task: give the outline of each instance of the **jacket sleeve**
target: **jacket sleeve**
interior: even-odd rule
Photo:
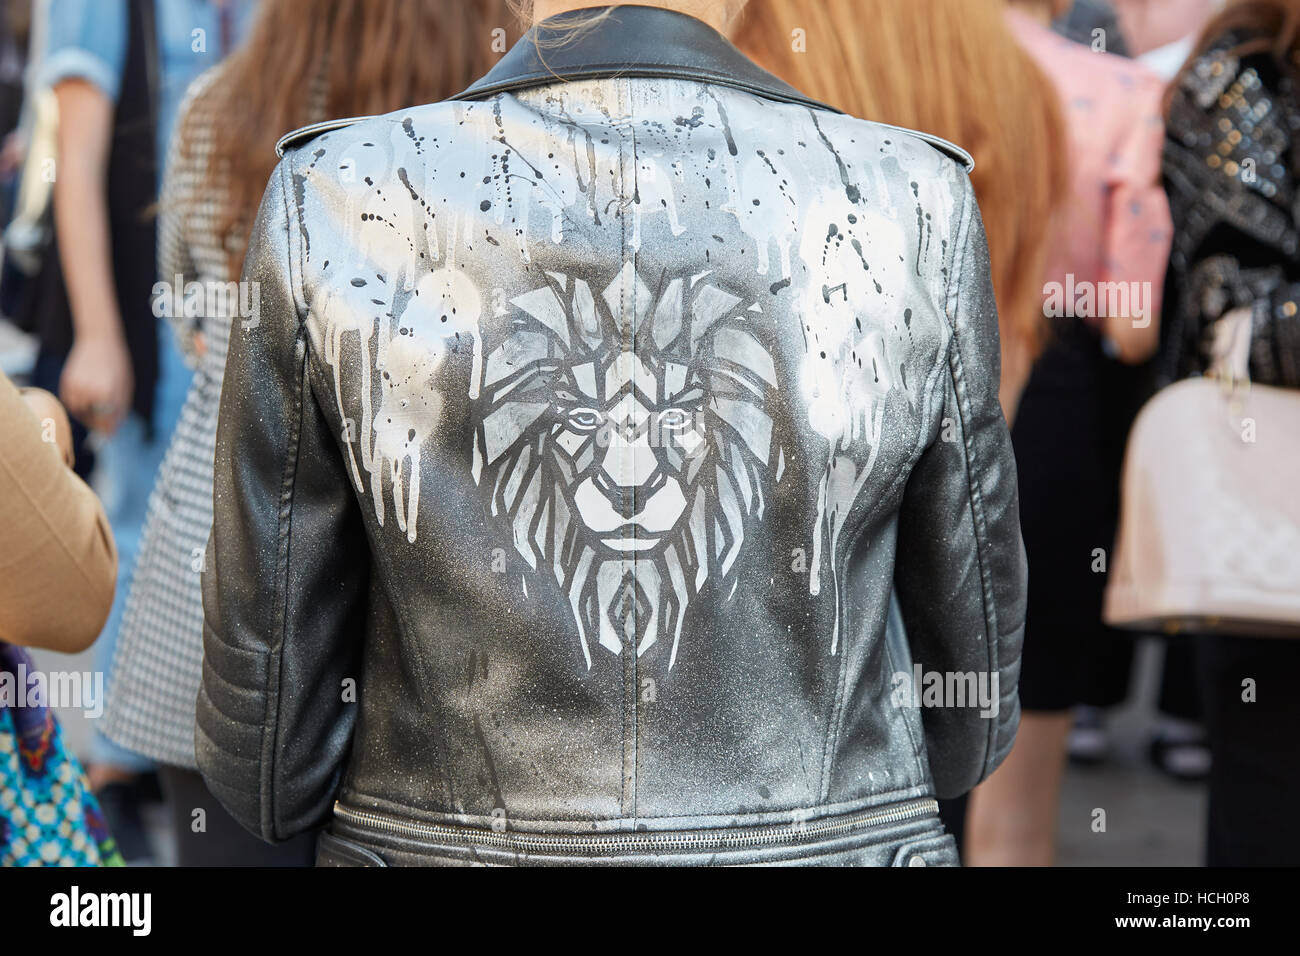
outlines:
[[[369,573],[364,529],[333,431],[312,391],[313,364],[302,316],[306,313],[299,265],[303,238],[285,181],[291,159],[285,159],[271,179],[254,226],[243,272],[259,311],[234,324],[220,407],[214,475],[214,522],[203,575],[204,663],[196,714],[197,765],[214,795],[242,825],[269,842],[286,839],[326,821],[350,745],[355,705],[343,682],[360,678],[358,658]]]
[[[998,323],[982,219],[967,179],[954,233],[954,254],[946,296],[946,313],[953,333],[928,433],[931,439],[910,475],[901,510],[895,582],[915,665],[943,676],[945,685],[986,687],[995,706],[983,707],[977,698],[922,707],[925,743],[937,795],[946,799],[967,792],[990,773],[1009,752],[1020,717],[1017,687],[1026,602],[1027,569],[1019,525],[1016,464],[998,396],[1000,373]]]
[[[117,573],[117,553],[110,527],[101,504],[88,486],[69,468],[47,432],[57,427],[52,420],[39,421],[10,380],[0,371],[0,641],[70,653],[82,651],[93,643],[107,619],[113,602]],[[62,430],[70,427],[60,411]]]

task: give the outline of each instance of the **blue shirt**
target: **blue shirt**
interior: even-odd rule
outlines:
[[[116,104],[126,64],[129,26],[127,0],[50,0],[46,47],[39,83],[47,88],[69,78],[84,79],[99,88]],[[154,0],[156,33],[159,46],[159,110],[155,139],[158,178],[161,184],[170,137],[186,88],[198,75],[219,62],[231,50],[224,48],[221,9],[216,0]],[[245,37],[257,0],[227,0],[229,41],[232,47]]]

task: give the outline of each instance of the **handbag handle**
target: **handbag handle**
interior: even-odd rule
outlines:
[[[1211,347],[1211,364],[1206,374],[1224,382],[1227,388],[1234,391],[1242,382],[1249,390],[1249,360],[1253,310],[1252,306],[1241,306],[1228,312],[1215,322],[1213,340]]]
[[[1222,383],[1229,427],[1234,431],[1239,431],[1244,406],[1243,395],[1250,393],[1249,362],[1253,307],[1248,305],[1235,308],[1222,316],[1214,323],[1211,350],[1211,363],[1205,375]]]

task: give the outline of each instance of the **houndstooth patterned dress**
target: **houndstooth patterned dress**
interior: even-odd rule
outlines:
[[[105,731],[111,739],[130,749],[167,764],[194,769],[194,712],[201,674],[203,619],[200,579],[212,518],[212,477],[218,411],[233,309],[195,316],[168,316],[183,351],[196,367],[192,385],[151,496],[141,550],[128,595],[119,642],[112,668]],[[198,106],[197,97],[221,75],[219,66],[197,78],[187,93],[176,129],[189,131],[189,151],[181,154],[178,134],[171,142],[159,213],[159,278],[170,289],[179,274],[185,283],[228,283],[227,255],[216,235],[222,213],[221,198],[203,182],[216,131],[212,117],[189,114]],[[207,347],[202,357],[195,355],[194,332],[201,332]]]

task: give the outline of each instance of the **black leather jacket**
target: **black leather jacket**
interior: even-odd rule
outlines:
[[[260,315],[233,332],[216,460],[215,521],[205,582],[205,660],[195,745],[210,789],[249,828],[274,841],[333,820],[321,855],[329,862],[953,862],[931,798],[966,792],[1007,754],[1018,720],[1016,686],[1026,582],[1011,445],[998,403],[998,333],[983,230],[961,150],[930,137],[847,117],[807,99],[753,65],[706,25],[677,13],[627,6],[575,41],[538,53],[527,38],[459,99],[288,137],[256,223],[243,278],[256,284]],[[886,626],[893,591],[907,629]]]
[[[1174,241],[1166,280],[1162,367],[1167,381],[1209,371],[1216,324],[1226,313],[1244,307],[1251,309],[1249,371],[1252,382],[1300,389],[1300,157],[1293,143],[1300,122],[1299,63],[1279,61],[1270,51],[1236,52],[1259,38],[1233,32],[1212,41],[1179,76],[1171,97],[1163,166],[1174,227]]]

